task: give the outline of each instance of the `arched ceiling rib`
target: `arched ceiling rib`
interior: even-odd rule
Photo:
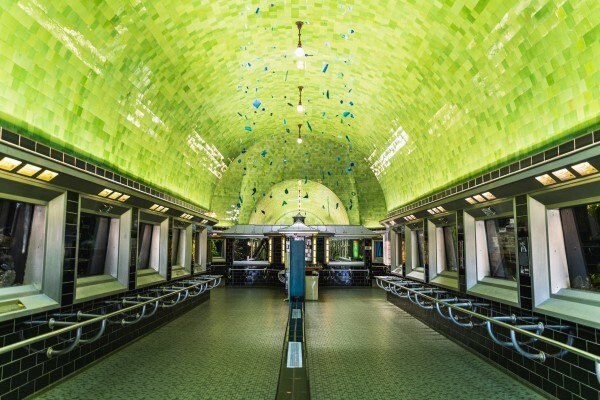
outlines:
[[[265,161],[282,150],[299,122],[316,147],[335,143],[348,149],[357,165],[350,180],[361,203],[359,222],[376,221],[392,209],[457,180],[554,143],[600,121],[600,2],[589,0],[556,2],[548,0],[427,2],[415,1],[363,2],[356,4],[314,1],[241,3],[221,0],[105,2],[92,9],[75,0],[61,1],[20,0],[0,3],[0,119],[35,138],[138,178],[201,206],[224,211],[250,186],[246,172],[254,166],[254,159],[246,156],[266,151]],[[339,160],[311,150],[308,161],[269,159],[272,168],[293,171],[285,179],[316,178],[322,168],[336,170]],[[296,19],[304,21],[303,43],[308,54],[306,71],[295,68]],[[307,110],[302,116],[295,111],[299,85],[305,86],[303,97]],[[335,192],[332,180],[322,182]],[[382,194],[379,204],[371,198]]]

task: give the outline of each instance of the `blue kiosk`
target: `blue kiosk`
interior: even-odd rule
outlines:
[[[313,235],[319,232],[318,230],[310,227],[304,223],[305,217],[299,212],[294,218],[293,224],[285,228],[280,229],[278,232],[290,238],[289,263],[289,300],[304,300],[305,296],[305,238]]]

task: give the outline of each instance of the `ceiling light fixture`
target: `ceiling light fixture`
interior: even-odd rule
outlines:
[[[298,137],[297,141],[299,144],[302,143],[301,130],[302,124],[298,124]]]
[[[302,86],[298,86],[299,94],[299,102],[297,107],[297,111],[300,113],[304,112],[305,109],[302,103],[302,91],[304,87]]]
[[[301,29],[303,25],[303,21],[297,21],[296,23],[298,30],[298,42],[297,47],[295,51],[295,55],[298,57],[304,57],[305,55],[304,49],[303,49],[301,41]]]

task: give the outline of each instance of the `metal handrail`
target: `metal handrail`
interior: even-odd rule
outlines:
[[[145,307],[149,304],[180,293],[184,291],[189,290],[205,283],[220,281],[220,276],[211,276],[202,276],[201,281],[188,287],[173,291],[153,298],[149,300],[143,301],[125,308],[92,318],[49,332],[2,347],[0,347],[0,355],[9,352],[65,333],[77,329],[79,338],[81,335],[81,329],[85,326],[93,324],[134,310],[141,307]],[[79,343],[78,339],[70,344],[74,347]],[[54,355],[59,351],[53,350]],[[216,287],[212,285],[210,288]]]
[[[503,321],[457,306],[449,302],[420,293],[420,291],[412,289],[406,286],[401,285],[398,281],[405,282],[394,277],[388,281],[387,277],[375,276],[376,280],[385,282],[389,285],[395,286],[407,292],[412,292],[419,296],[423,296],[427,300],[442,304],[449,309],[453,309],[477,318],[484,321],[488,324],[498,325],[511,331],[513,337],[515,332],[532,338],[538,341],[560,348],[562,350],[557,354],[564,354],[569,351],[574,354],[591,360],[595,362],[596,376],[600,384],[600,356],[588,352],[572,346],[573,341],[570,334],[568,342],[572,344],[566,344],[544,336],[537,334],[526,329],[521,325],[512,325]],[[511,337],[511,342],[517,342]],[[376,283],[381,287],[380,282]],[[538,358],[543,361],[542,357]]]

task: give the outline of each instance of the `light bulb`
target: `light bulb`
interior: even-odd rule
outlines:
[[[303,49],[301,45],[298,45],[298,46],[295,51],[295,55],[298,57],[304,57],[305,55],[304,49]]]
[[[302,143],[302,138],[299,136],[297,140],[297,141],[299,144]]]
[[[297,68],[302,70],[305,69],[305,64],[304,60],[300,59],[297,62]]]
[[[304,112],[305,109],[303,105],[300,103],[299,105],[298,103],[297,110],[300,113]]]

